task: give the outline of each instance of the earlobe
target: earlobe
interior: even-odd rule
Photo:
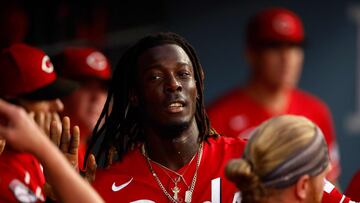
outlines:
[[[310,189],[310,179],[309,175],[303,175],[305,176],[301,176],[297,182],[295,184],[295,192],[296,197],[300,200],[304,200],[306,199],[308,194],[308,190]]]

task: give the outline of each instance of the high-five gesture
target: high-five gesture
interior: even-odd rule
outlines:
[[[61,202],[103,202],[100,196],[93,190],[91,186],[82,179],[73,169],[61,153],[51,142],[44,133],[22,108],[15,106],[0,99],[0,138],[4,138],[11,147],[19,151],[25,152],[29,152],[35,155],[43,165],[47,175],[47,179],[52,185],[55,194]],[[68,118],[63,120],[63,128],[61,136],[65,136],[60,142],[60,147],[63,152],[66,152],[66,157],[72,157],[77,147],[79,132],[77,128],[74,128],[75,134],[71,139],[69,130],[70,122]]]
[[[65,116],[62,121],[61,126],[55,118],[51,123],[49,137],[52,142],[61,150],[71,165],[78,171],[78,150],[80,135],[80,131],[78,126],[74,126],[71,133],[70,121],[69,117]]]

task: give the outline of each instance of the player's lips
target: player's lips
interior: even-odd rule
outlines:
[[[183,111],[185,106],[186,106],[186,105],[185,101],[179,100],[175,100],[177,101],[172,101],[167,103],[166,106],[166,111],[169,113],[178,113]]]

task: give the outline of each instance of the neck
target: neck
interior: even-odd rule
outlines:
[[[197,152],[199,147],[199,143],[198,139],[199,133],[197,125],[194,118],[189,127],[185,129],[175,136],[168,135],[164,134],[161,130],[156,129],[147,127],[146,126],[144,130],[145,134],[145,147],[147,155],[153,160],[173,170],[177,170],[189,162]]]
[[[300,201],[293,196],[293,188],[291,187],[288,188],[276,190],[278,189],[276,189],[268,191],[269,193],[269,195],[260,202],[262,203],[285,203],[289,202],[296,203],[301,203],[301,201]]]
[[[273,87],[270,85],[264,84],[263,82],[255,80],[252,80],[248,85],[246,88],[246,94],[247,94],[258,103],[262,105],[271,113],[276,115],[285,112],[289,101],[289,97],[291,92],[289,89],[285,89],[281,87]]]

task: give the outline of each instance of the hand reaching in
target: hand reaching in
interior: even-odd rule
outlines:
[[[38,112],[29,112],[30,117],[32,117],[37,124],[43,131],[47,136],[50,136],[50,131],[52,122],[55,121],[56,121],[57,125],[60,125],[56,127],[59,129],[61,129],[61,120],[59,114],[56,112],[46,112],[40,111]]]
[[[6,142],[15,149],[21,152],[28,152],[36,154],[39,153],[38,150],[41,146],[45,139],[47,139],[43,131],[40,130],[34,121],[28,115],[25,110],[19,107],[1,100],[0,101],[0,116],[1,120],[0,125],[0,138],[4,138],[8,141]]]

